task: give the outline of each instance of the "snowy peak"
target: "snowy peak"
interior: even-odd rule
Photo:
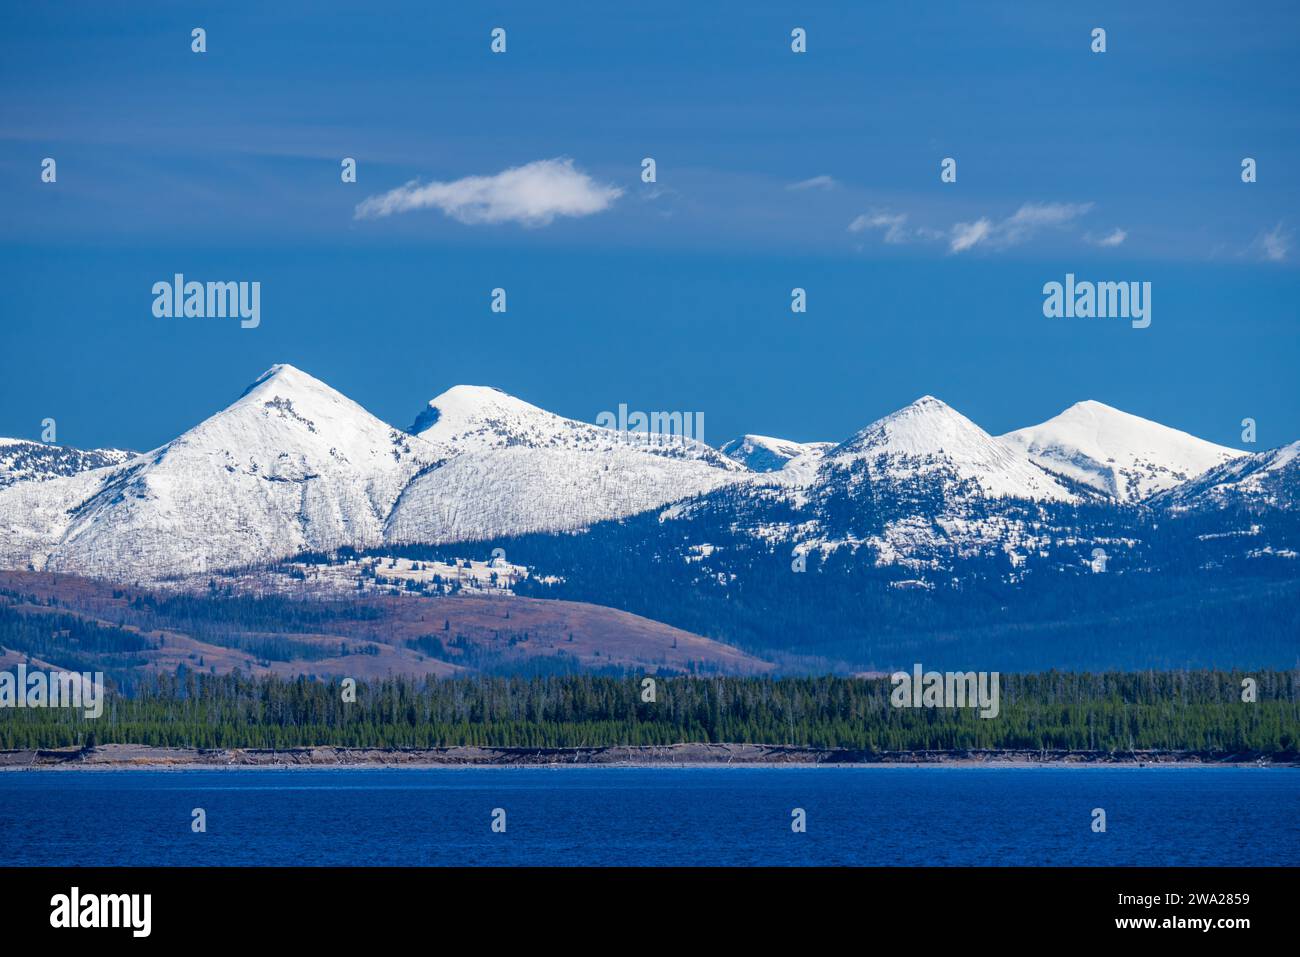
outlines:
[[[510,448],[599,453],[631,449],[641,454],[677,459],[690,459],[727,472],[743,472],[745,467],[701,442],[679,436],[644,436],[638,433],[626,433],[557,415],[495,388],[486,386],[456,385],[431,400],[410,429],[438,452],[444,460],[461,455]]]
[[[1141,500],[1192,478],[1244,454],[1091,400],[1076,403],[1056,417],[1038,425],[1008,433],[1001,440],[1020,449],[1043,468],[1083,484],[1125,503]]]
[[[513,446],[544,447],[590,438],[585,432],[596,427],[567,419],[526,402],[494,387],[457,384],[431,400],[412,425],[410,431],[449,455],[470,451]]]
[[[914,479],[945,479],[978,488],[984,496],[1041,500],[1072,501],[1076,497],[1029,459],[1023,452],[995,438],[941,400],[928,395],[875,422],[826,454],[828,462],[835,468],[865,467],[872,481],[900,481]]]
[[[419,439],[388,426],[336,390],[294,367],[280,364],[265,372],[231,404],[165,445],[118,466],[44,484],[48,491],[39,502],[27,496],[0,497],[0,525],[16,529],[18,539],[32,542],[29,561],[41,567],[97,574],[153,574],[201,572],[276,559],[303,551],[377,545],[382,541],[384,524],[399,494],[415,474],[437,459]]]
[[[278,418],[282,427],[291,428],[302,427],[311,433],[310,423],[289,413],[292,408],[309,411],[321,417],[327,427],[334,425],[346,432],[356,430],[403,434],[377,419],[360,405],[322,381],[290,365],[278,364],[267,370],[242,392],[237,400],[212,419],[225,415],[245,415],[251,410],[268,420]]]
[[[280,455],[292,451],[345,455],[350,452],[366,456],[378,450],[386,454],[398,449],[398,459],[422,445],[376,418],[361,406],[318,379],[288,364],[272,366],[241,393],[236,401],[164,447],[164,451],[196,443],[214,443],[231,452],[238,452],[242,443],[249,453]]]
[[[190,462],[196,469],[219,468],[228,476],[239,474],[275,481],[302,481],[330,474],[346,485],[348,469],[357,487],[372,491],[375,481],[385,486],[374,504],[397,494],[391,486],[398,475],[414,471],[436,460],[436,454],[417,439],[386,424],[334,388],[291,365],[275,365],[254,381],[234,402],[157,451],[153,465],[176,461]]]
[[[459,385],[434,398],[413,426],[420,439],[435,450],[442,464],[416,478],[403,493],[387,525],[387,537],[394,542],[443,542],[472,540],[537,531],[576,530],[604,520],[622,518],[751,477],[747,468],[694,438],[620,431],[562,417],[490,387]]]
[[[430,438],[446,435],[458,434],[473,424],[496,420],[560,418],[494,387],[469,385],[455,385],[431,400],[409,429],[414,434],[430,432]]]
[[[306,388],[330,388],[322,382],[292,365],[283,363],[278,363],[271,366],[254,380],[241,394],[241,398],[267,384],[280,383],[282,387],[289,388],[295,387]]]
[[[866,454],[889,453],[903,455],[924,455],[942,451],[954,452],[982,447],[988,444],[990,437],[975,424],[939,399],[926,395],[903,408],[874,422],[828,453],[832,457]]]
[[[833,447],[835,443],[823,442],[800,443],[794,441],[753,434],[747,434],[722,445],[719,451],[755,472],[769,472],[781,469],[791,460],[807,455],[818,455]]]

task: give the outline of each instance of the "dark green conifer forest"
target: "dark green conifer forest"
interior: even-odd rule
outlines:
[[[356,685],[356,702],[346,702],[341,682],[206,674],[185,670],[146,678],[129,698],[111,692],[101,717],[92,721],[69,709],[0,710],[0,748],[52,748],[114,743],[196,748],[281,748],[311,746],[418,748],[460,745],[531,748],[660,745],[690,742],[759,743],[870,750],[1057,749],[1117,752],[1154,749],[1232,753],[1294,754],[1300,742],[1300,677],[1294,671],[1199,671],[1002,674],[999,716],[983,719],[972,709],[891,707],[889,678],[809,677],[805,678],[677,677],[656,679],[655,702],[642,701],[642,678],[584,675],[523,678],[390,679]],[[1243,679],[1256,681],[1257,701],[1242,701]]]

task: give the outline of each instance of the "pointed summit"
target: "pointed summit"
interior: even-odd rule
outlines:
[[[315,383],[319,381],[294,366],[286,363],[275,363],[260,375],[246,388],[242,394],[246,394],[262,384],[274,380],[279,380],[287,382],[295,380],[310,380]]]
[[[254,379],[240,394],[241,398],[262,387],[278,383],[281,388],[312,386],[328,387],[318,379],[292,365],[285,363],[275,363]]]
[[[930,395],[925,395],[906,406],[874,422],[828,454],[834,456],[867,452],[886,452],[908,455],[926,454],[938,451],[957,451],[963,448],[986,445],[990,438],[983,430],[944,402]]]
[[[925,395],[903,408],[874,422],[841,445],[827,452],[826,460],[838,468],[861,468],[864,462],[867,474],[875,482],[903,481],[925,476],[978,489],[984,496],[1063,501],[1073,500],[1075,496],[1030,460],[1023,452],[992,437],[969,419],[934,396]]]
[[[381,543],[384,523],[397,498],[414,474],[436,461],[435,453],[417,438],[395,430],[331,387],[290,365],[275,365],[253,382],[236,401],[163,446],[120,465],[48,483],[53,506],[42,510],[16,498],[0,504],[0,513],[12,506],[23,533],[40,547],[30,552],[42,567],[102,575],[205,572],[284,557],[305,550],[327,551],[345,545],[368,547]]]
[[[1043,423],[1006,434],[1001,439],[1023,451],[1042,467],[1088,486],[1126,503],[1137,501],[1191,479],[1243,453],[1114,408],[1093,399],[1075,403],[1059,415]]]

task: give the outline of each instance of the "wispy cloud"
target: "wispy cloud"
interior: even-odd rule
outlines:
[[[833,177],[823,174],[804,180],[790,184],[786,188],[789,190],[801,190],[816,189],[827,190],[835,188],[840,184]]]
[[[511,168],[490,176],[472,176],[448,182],[433,182],[422,185],[414,180],[385,193],[369,197],[356,206],[356,219],[378,218],[420,209],[433,208],[458,221],[469,225],[515,222],[528,226],[546,226],[557,216],[582,217],[605,211],[624,191],[620,188],[600,184],[575,167],[571,159],[558,158],[538,161]]]
[[[915,241],[940,239],[944,236],[942,232],[924,227],[909,227],[907,223],[909,218],[907,213],[893,213],[886,211],[874,211],[857,216],[847,227],[850,232],[859,233],[875,229],[883,230],[882,240],[888,244],[901,244]]]
[[[848,231],[856,234],[880,229],[883,243],[895,245],[912,242],[947,242],[950,253],[959,253],[981,246],[993,249],[1000,249],[1024,243],[1042,231],[1049,229],[1066,229],[1072,227],[1075,221],[1092,210],[1093,203],[1028,203],[1022,205],[1012,214],[1000,220],[982,216],[972,221],[960,221],[945,229],[910,224],[909,214],[884,210],[873,210],[858,216],[848,224]],[[1127,235],[1123,230],[1117,229],[1111,234],[1096,241],[1098,245],[1115,246],[1123,242]],[[1094,241],[1085,234],[1085,241]]]
[[[849,232],[863,232],[869,229],[881,228],[885,230],[884,241],[888,243],[896,243],[904,241],[902,228],[907,219],[907,214],[872,213],[859,215],[848,226]]]
[[[1000,231],[1002,238],[1008,242],[1018,242],[1027,239],[1039,228],[1065,225],[1090,212],[1093,207],[1093,203],[1058,203],[1036,204],[1024,204],[1010,217],[1001,224]]]
[[[973,223],[957,223],[952,228],[951,235],[950,250],[955,253],[969,249],[985,241],[991,234],[994,228],[990,220],[986,218],[981,218]]]
[[[1074,221],[1090,212],[1093,207],[1093,203],[1026,203],[1009,217],[997,222],[984,217],[974,222],[954,224],[950,233],[950,251],[954,253],[965,251],[979,245],[986,245],[996,248],[1005,248],[1025,242],[1046,228],[1061,228],[1071,225]]]
[[[1283,229],[1283,225],[1280,221],[1273,229],[1258,236],[1252,245],[1265,259],[1271,262],[1281,262],[1285,260],[1291,248],[1293,240],[1293,232]]]
[[[1127,237],[1127,232],[1120,228],[1115,228],[1113,231],[1103,236],[1095,236],[1089,233],[1084,235],[1084,241],[1093,245],[1106,248],[1117,247],[1123,244]]]

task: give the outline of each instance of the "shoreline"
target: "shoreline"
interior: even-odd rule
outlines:
[[[1225,766],[1300,767],[1300,753],[1157,751],[971,750],[878,752],[850,749],[744,744],[692,744],[574,748],[517,748],[466,746],[414,749],[312,747],[284,749],[194,749],[112,744],[89,748],[0,750],[0,771],[43,770],[109,770],[345,768],[570,767],[596,766],[617,767],[943,766],[964,767]]]

